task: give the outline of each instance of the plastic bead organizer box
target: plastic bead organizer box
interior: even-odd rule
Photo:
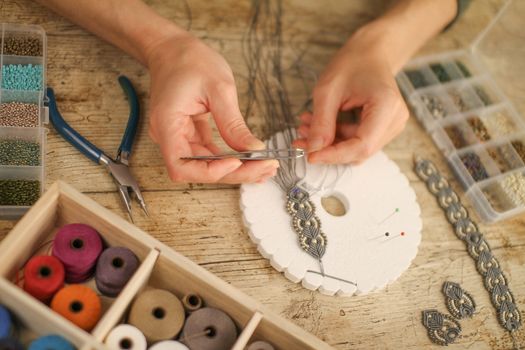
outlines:
[[[443,154],[466,191],[467,196],[482,219],[488,222],[501,220],[525,211],[525,124],[524,120],[525,102],[522,93],[525,89],[525,58],[523,54],[525,31],[523,20],[525,13],[525,1],[508,1],[491,23],[475,40],[469,48],[416,58],[408,63],[396,79],[409,105]]]
[[[38,26],[26,26],[11,24],[1,24],[0,88],[0,218],[18,218],[39,198],[43,190],[45,167],[45,150],[46,130],[42,125],[48,122],[43,104],[45,80],[46,38],[44,30]]]

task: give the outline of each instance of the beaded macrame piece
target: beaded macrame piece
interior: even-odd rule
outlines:
[[[472,317],[476,309],[476,305],[473,299],[470,294],[465,291],[456,283],[448,281],[444,283],[442,291],[445,296],[447,308],[453,317],[460,319],[468,317]]]
[[[439,345],[447,345],[454,342],[459,336],[461,332],[461,327],[459,323],[451,317],[441,313],[433,309],[423,311],[423,324],[426,328],[430,339],[435,343]]]
[[[326,235],[322,232],[320,219],[315,214],[315,206],[310,200],[308,192],[297,186],[293,186],[288,192],[286,205],[288,213],[292,216],[293,227],[298,236],[299,243],[302,249],[319,261],[321,272],[324,276],[324,269],[321,260],[326,251],[327,240]]]
[[[477,270],[483,278],[484,286],[490,294],[492,303],[497,312],[499,322],[502,327],[511,333],[519,329],[522,324],[521,314],[516,305],[513,295],[509,289],[507,279],[501,270],[499,262],[494,256],[488,243],[480,232],[475,222],[470,219],[468,211],[461,203],[458,196],[451,188],[448,182],[440,173],[430,160],[415,159],[415,172],[425,182],[430,192],[436,197],[439,204],[446,214],[447,219],[454,228],[456,236],[465,243],[468,253],[475,261]]]

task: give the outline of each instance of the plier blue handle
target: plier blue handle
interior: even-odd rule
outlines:
[[[130,112],[127,125],[119,147],[116,159],[114,160],[109,157],[101,150],[81,135],[68,124],[63,118],[58,110],[54,93],[53,88],[47,88],[46,92],[50,118],[52,124],[58,133],[71,144],[87,157],[96,163],[106,165],[110,173],[114,179],[131,218],[131,202],[129,194],[130,190],[134,192],[144,212],[148,214],[145,203],[139,188],[138,184],[129,170],[129,157],[131,153],[138,126],[140,110],[138,98],[135,90],[129,79],[124,76],[120,76],[118,80],[127,97],[130,108]]]
[[[70,126],[63,118],[59,112],[56,103],[54,92],[52,88],[47,88],[47,94],[50,119],[52,124],[60,135],[87,157],[96,163],[100,163],[100,159],[104,153],[97,147],[86,139]],[[137,95],[133,86],[128,78],[124,76],[120,76],[118,80],[128,99],[130,110],[128,122],[120,145],[118,150],[118,154],[125,153],[130,156],[139,121],[139,104]]]

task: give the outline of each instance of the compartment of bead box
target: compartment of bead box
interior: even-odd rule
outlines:
[[[413,112],[448,160],[450,165],[484,220],[495,221],[514,215],[525,210],[525,203],[516,202],[511,205],[496,187],[496,179],[523,168],[525,160],[525,144],[518,137],[525,134],[525,123],[512,104],[495,82],[489,72],[473,53],[467,49],[445,53],[417,58],[410,62],[396,78],[401,90]],[[494,202],[494,198],[501,199],[497,205],[490,205],[489,199]],[[519,154],[518,149],[522,151],[523,157]]]
[[[5,304],[15,313],[20,316],[23,323],[37,334],[59,333],[80,349],[106,349],[104,341],[109,332],[117,325],[126,322],[130,307],[134,300],[142,291],[152,287],[168,290],[180,298],[189,292],[198,294],[207,306],[222,310],[233,319],[238,333],[233,349],[243,349],[251,339],[263,339],[278,349],[330,349],[328,345],[289,322],[267,310],[260,304],[212,274],[171,249],[64,183],[58,181],[44,194],[0,244],[0,255],[2,259],[0,266],[0,303]],[[138,256],[141,263],[131,279],[117,297],[106,303],[105,312],[91,332],[85,331],[53,311],[46,305],[27,293],[17,285],[17,275],[24,267],[28,259],[37,252],[49,250],[48,244],[58,228],[71,223],[85,223],[99,232],[107,246],[123,246],[129,248]]]
[[[45,165],[44,159],[45,151],[45,130],[42,126],[47,122],[46,115],[43,105],[43,93],[45,85],[45,68],[46,36],[44,30],[38,26],[9,24],[3,23],[1,27],[0,56],[0,146],[2,146],[0,160],[0,179],[9,179],[5,186],[0,186],[0,218],[9,219],[19,218],[35,201],[2,201],[6,196],[12,199],[10,187],[16,186],[22,186],[25,193],[24,197],[36,199],[41,195],[44,185]],[[39,154],[38,165],[33,162],[24,162],[29,155],[36,152]],[[39,176],[35,176],[34,166],[40,167]],[[9,164],[3,159],[6,154],[10,157]],[[11,167],[20,167],[19,171],[14,171]],[[39,144],[34,147],[28,143]]]

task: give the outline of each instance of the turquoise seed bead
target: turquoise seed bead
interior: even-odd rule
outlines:
[[[2,66],[2,88],[10,90],[42,90],[43,81],[43,67],[39,64],[35,65],[31,64],[21,65],[23,64],[8,64]]]

